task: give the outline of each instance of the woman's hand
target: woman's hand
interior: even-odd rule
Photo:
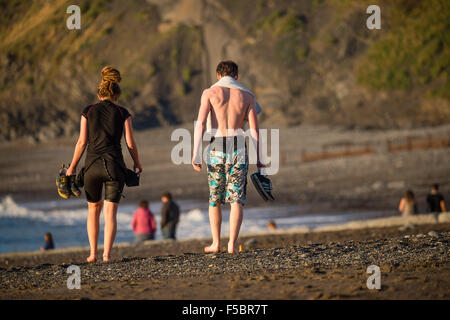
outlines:
[[[66,176],[70,176],[74,174],[76,171],[77,170],[71,167],[73,166],[71,166],[67,169],[66,174]]]
[[[135,173],[140,173],[138,174],[142,173],[143,170],[141,165],[140,163],[136,164],[136,162],[133,167],[133,169]],[[136,169],[138,169],[138,172],[136,172]]]

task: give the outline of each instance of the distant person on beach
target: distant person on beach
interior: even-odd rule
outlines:
[[[134,243],[139,244],[147,240],[154,240],[154,236],[156,229],[156,224],[153,213],[150,210],[148,201],[144,200],[140,202],[139,207],[134,214],[131,222],[132,228],[135,234],[135,239]]]
[[[77,166],[87,145],[87,153],[85,161],[84,187],[89,210],[87,222],[87,228],[90,247],[90,255],[87,259],[88,262],[95,262],[97,258],[97,245],[100,225],[99,220],[101,210],[104,202],[104,219],[105,220],[103,261],[110,261],[110,252],[115,239],[117,228],[117,211],[125,183],[125,164],[122,153],[121,138],[124,133],[127,147],[134,162],[134,171],[141,173],[142,169],[139,159],[137,147],[133,136],[132,123],[130,114],[126,108],[116,105],[121,93],[119,85],[121,78],[120,71],[108,66],[102,69],[101,74],[102,78],[97,90],[98,102],[85,108],[81,115],[81,121],[80,134],[71,164],[66,173],[67,177],[75,173]],[[104,201],[102,199],[102,190],[104,186],[105,192]]]
[[[268,229],[271,230],[276,230],[277,228],[275,221],[271,220],[267,225]]]
[[[403,217],[414,215],[418,213],[417,205],[414,194],[411,190],[407,190],[405,194],[402,198],[399,205],[398,209],[402,214]]]
[[[45,251],[54,249],[54,244],[52,234],[48,232],[48,233],[45,234],[44,238],[45,242],[44,247],[41,247],[41,251]]]
[[[160,198],[163,204],[161,214],[161,230],[163,239],[171,239],[176,240],[176,230],[179,220],[179,206],[173,201],[171,193],[167,192]]]
[[[229,240],[227,251],[231,253],[236,253],[236,244],[243,217],[243,209],[246,199],[247,176],[248,170],[248,153],[243,132],[245,120],[248,120],[252,138],[255,143],[257,151],[257,167],[262,167],[259,157],[259,132],[255,96],[238,82],[238,65],[232,61],[223,61],[218,64],[216,71],[218,82],[203,92],[194,133],[194,149],[192,163],[194,170],[200,172],[202,168],[202,153],[200,149],[207,124],[208,115],[211,114],[211,126],[213,137],[210,142],[210,151],[207,167],[209,190],[209,216],[212,235],[212,244],[204,248],[205,253],[215,253],[220,251],[220,235],[222,219],[221,205],[227,202],[231,203]]]
[[[444,198],[442,194],[437,190],[439,190],[439,186],[438,184],[434,184],[431,189],[431,191],[427,196],[427,211],[430,212],[446,212],[446,210]]]

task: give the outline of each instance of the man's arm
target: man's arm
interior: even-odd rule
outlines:
[[[162,207],[161,216],[161,228],[162,228],[166,225],[168,212],[168,207],[167,203],[164,203]]]
[[[398,207],[398,211],[401,212],[403,211],[405,203],[405,199],[403,197],[400,202]]]
[[[211,109],[211,104],[209,98],[209,88],[203,91],[201,99],[201,104],[199,110],[198,117],[195,125],[194,134],[194,144],[192,164],[195,171],[201,171],[202,155],[200,151],[200,147],[202,143],[202,140],[206,125],[208,115]]]
[[[440,204],[441,210],[442,212],[446,212],[446,208],[445,203],[443,196],[441,196]]]
[[[179,214],[180,216],[179,206],[176,204],[174,204],[174,210],[175,214],[174,217],[175,215],[174,220],[174,225],[177,225],[179,221]]]
[[[256,145],[257,157],[257,167],[260,168],[265,166],[261,163],[260,150],[259,128],[259,127],[255,105],[255,100],[253,97],[253,101],[249,107],[248,116],[249,127],[251,135],[254,145]]]

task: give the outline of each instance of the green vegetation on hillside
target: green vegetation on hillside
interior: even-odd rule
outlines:
[[[372,44],[358,69],[358,82],[376,89],[399,89],[408,90],[416,88],[425,88],[430,96],[450,98],[450,6],[448,2],[438,0],[422,1],[409,1],[395,1],[389,12],[381,11],[389,15],[390,22],[385,35],[378,41]],[[382,19],[388,19],[384,15]]]

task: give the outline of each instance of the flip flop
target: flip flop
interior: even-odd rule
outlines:
[[[70,188],[70,177],[66,176],[66,173],[67,169],[63,163],[56,179],[57,192],[63,199],[67,199],[71,197],[72,194]]]
[[[56,179],[56,183],[57,189],[59,196],[63,198],[64,199],[69,199],[71,196],[71,192],[69,188],[70,181],[68,176],[58,175]]]
[[[272,192],[272,183],[270,179],[258,172],[251,174],[251,179],[255,188],[260,195],[263,199],[265,201],[274,201],[274,198],[271,192]]]

